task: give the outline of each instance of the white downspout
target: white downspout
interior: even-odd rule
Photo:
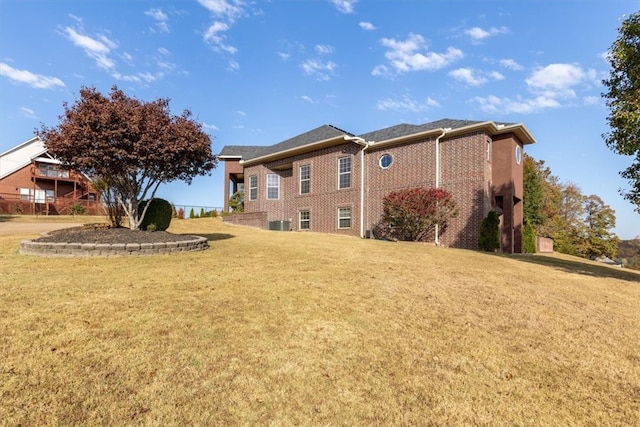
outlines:
[[[446,132],[452,128],[443,128],[441,135],[438,136],[435,141],[435,187],[436,189],[440,187],[440,153],[439,149],[440,139],[445,136]],[[440,245],[439,238],[439,226],[437,223],[435,226],[435,242],[434,240],[435,245]]]
[[[360,190],[360,237],[363,238],[365,237],[364,228],[364,193],[365,181],[364,152],[369,146],[372,142],[371,141],[367,142],[363,138],[357,137],[352,137],[344,136],[345,140],[353,141],[362,146],[362,148],[360,151],[361,175]]]

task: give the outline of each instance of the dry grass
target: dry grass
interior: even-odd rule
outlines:
[[[169,231],[209,236],[211,248],[204,252],[153,257],[106,259],[44,259],[18,255],[18,243],[28,235],[0,237],[0,422],[9,425],[465,425],[639,425],[640,416],[640,275],[566,257],[504,256],[421,245],[384,242],[307,233],[268,232],[223,224],[219,218],[175,221]]]

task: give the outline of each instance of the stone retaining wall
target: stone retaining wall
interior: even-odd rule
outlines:
[[[56,257],[88,257],[99,256],[103,257],[116,256],[138,256],[180,252],[199,251],[205,250],[209,247],[207,239],[196,235],[194,239],[176,242],[156,243],[134,243],[120,244],[116,243],[112,244],[90,243],[59,243],[37,242],[30,240],[23,240],[20,244],[20,253],[27,255],[49,256]]]

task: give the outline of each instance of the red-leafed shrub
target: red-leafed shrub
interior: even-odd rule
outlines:
[[[391,238],[404,241],[424,241],[431,240],[435,235],[435,226],[437,225],[441,234],[446,228],[448,220],[457,216],[458,210],[450,192],[440,188],[411,188],[397,191],[391,193],[383,199],[383,212],[382,223],[387,225]]]

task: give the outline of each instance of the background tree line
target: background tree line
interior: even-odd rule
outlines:
[[[616,221],[615,213],[598,195],[584,195],[575,183],[560,181],[545,164],[544,160],[537,160],[525,154],[524,165],[524,219],[526,224],[532,227],[537,236],[553,238],[555,251],[587,258],[594,258],[605,256],[612,258],[617,257],[620,240],[612,231]]]

